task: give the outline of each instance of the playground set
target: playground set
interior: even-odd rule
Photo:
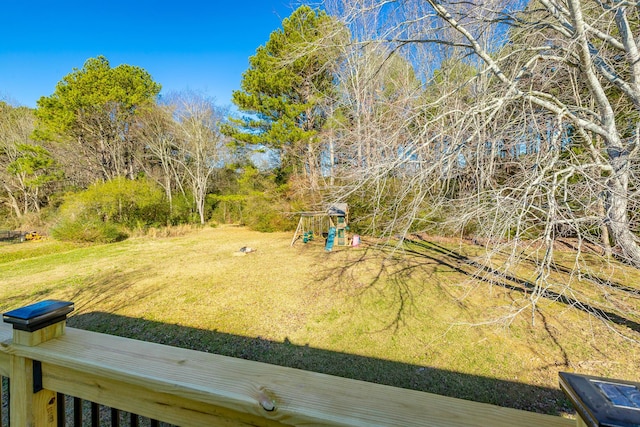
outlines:
[[[303,243],[308,243],[321,236],[326,238],[325,246],[325,250],[331,251],[334,245],[343,246],[348,246],[350,242],[347,235],[349,229],[348,224],[348,207],[347,203],[336,203],[329,206],[326,211],[300,212],[300,219],[292,240],[290,245],[293,246],[298,239],[302,239]]]

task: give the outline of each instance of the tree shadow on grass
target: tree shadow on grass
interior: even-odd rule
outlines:
[[[217,354],[359,380],[371,382],[519,409],[556,415],[573,412],[570,403],[559,390],[438,369],[314,348],[307,345],[297,345],[286,339],[281,343],[259,337],[246,337],[226,333],[128,317],[102,312],[91,312],[70,317],[67,324],[71,327]]]
[[[404,239],[405,251],[414,255],[432,260],[448,267],[458,272],[472,277],[477,280],[488,282],[512,291],[519,292],[525,295],[538,291],[536,285],[529,281],[482,264],[460,253],[444,247],[436,243],[417,238],[415,239]],[[594,316],[600,319],[628,328],[636,333],[640,333],[640,323],[619,314],[544,288],[540,293],[543,298],[561,303]],[[637,296],[638,290],[627,287],[607,281],[608,285],[624,292],[633,291],[634,296]],[[601,284],[605,280],[589,276],[590,281]],[[556,265],[557,271],[562,271],[561,267]]]
[[[388,327],[397,327],[404,317],[406,307],[412,306],[411,287],[407,284],[413,272],[424,267],[440,266],[480,282],[484,282],[527,296],[535,292],[542,298],[563,304],[589,314],[600,320],[628,328],[632,334],[640,333],[640,324],[634,316],[627,313],[620,313],[591,304],[548,289],[538,289],[535,283],[481,263],[461,253],[434,242],[416,236],[412,238],[405,237],[401,241],[401,246],[381,245],[364,249],[360,256],[345,263],[339,268],[334,268],[318,274],[318,281],[326,281],[332,276],[340,277],[344,280],[355,280],[350,275],[353,267],[372,258],[370,250],[385,254],[390,260],[395,250],[404,255],[399,258],[404,265],[400,268],[389,269],[382,262],[372,279],[361,288],[372,288],[385,276],[393,281],[400,302],[397,306],[396,324]],[[640,294],[640,290],[610,280],[583,274],[583,278],[594,284],[624,293],[627,297],[636,299]],[[447,288],[442,286],[435,275],[429,285],[438,287],[441,292],[448,293]],[[565,266],[555,265],[554,270],[561,273],[569,274],[570,272]],[[452,296],[452,301],[457,299]]]
[[[151,295],[162,290],[160,285],[153,286],[149,285],[135,289],[135,299],[131,297],[131,288],[137,281],[148,278],[151,273],[146,269],[140,268],[135,270],[121,271],[106,271],[94,273],[80,279],[73,284],[74,278],[70,279],[69,283],[58,283],[34,290],[28,289],[23,292],[3,297],[0,303],[0,308],[6,311],[50,298],[62,299],[74,302],[76,310],[91,311],[94,307],[121,309],[134,304]]]
[[[412,312],[429,309],[425,307],[416,307],[415,293],[435,289],[451,297],[449,302],[457,304],[463,309],[466,305],[465,301],[450,293],[451,286],[444,282],[443,271],[458,274],[473,281],[503,288],[508,291],[514,300],[520,295],[524,298],[537,291],[540,297],[592,315],[605,323],[626,327],[625,333],[637,339],[640,328],[637,315],[630,313],[623,313],[596,306],[547,289],[537,289],[535,283],[486,265],[463,252],[417,237],[409,239],[405,238],[397,245],[366,245],[357,251],[352,251],[338,267],[332,265],[316,270],[316,280],[335,287],[337,291],[346,289],[355,297],[368,291],[380,292],[383,288],[392,290],[395,314],[386,328],[397,329]],[[570,368],[570,356],[553,327],[549,325],[547,313],[538,309],[536,316],[537,325],[545,332],[561,354],[562,360],[550,366]],[[440,394],[459,396],[464,395],[473,400],[482,400],[465,394],[448,394],[446,388],[450,378],[460,378],[461,374],[438,370],[433,376],[442,376],[443,385],[435,385],[433,389],[424,389]],[[632,297],[638,294],[637,290],[611,280],[590,276],[585,278],[595,284],[628,293]],[[508,403],[504,405],[535,410],[540,401],[524,392],[520,404]],[[368,268],[365,280],[356,273]],[[478,377],[464,375],[475,385]],[[520,391],[505,387],[505,393],[515,392],[517,396]],[[512,396],[504,394],[504,402],[512,402]],[[567,273],[563,266],[557,266],[556,271]],[[481,379],[478,386],[482,389],[485,379]],[[416,284],[417,276],[423,285]],[[553,410],[544,410],[548,413],[558,412]],[[457,391],[465,390],[463,385]],[[493,392],[498,393],[499,385]]]

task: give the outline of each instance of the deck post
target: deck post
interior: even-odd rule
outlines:
[[[40,362],[20,356],[16,354],[10,354],[10,422],[12,426],[39,427],[53,427],[57,425],[57,415],[56,392],[42,389],[42,368]],[[53,300],[47,300],[11,311],[3,314],[3,321],[13,325],[13,334],[12,345],[32,347],[63,335],[66,323],[66,315],[73,310],[73,303],[69,302]]]

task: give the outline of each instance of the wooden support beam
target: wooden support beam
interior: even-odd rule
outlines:
[[[30,359],[14,355],[10,355],[10,421],[12,426],[39,427],[52,427],[56,426],[57,420],[57,411],[56,396],[55,392],[43,389],[36,392],[34,390],[34,375],[39,375],[38,371],[34,374],[34,361]]]
[[[61,301],[44,301],[39,303],[17,309],[3,314],[3,322],[13,324],[12,340],[10,346],[12,350],[8,352],[9,362],[10,392],[10,424],[14,426],[35,427],[55,427],[57,423],[57,396],[54,391],[43,389],[42,384],[42,362],[23,356],[14,350],[21,347],[34,347],[40,344],[62,336],[65,330],[66,316],[73,308],[73,304]],[[8,345],[3,341],[3,346]]]
[[[10,373],[10,358],[8,353],[1,351],[11,343],[12,335],[12,330],[11,326],[0,322],[0,375],[5,377],[9,377]]]

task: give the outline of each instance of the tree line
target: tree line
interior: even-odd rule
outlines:
[[[50,226],[55,237],[75,240],[110,241],[122,239],[133,229],[184,223],[243,222],[267,231],[286,227],[286,221],[274,214],[283,212],[270,200],[280,194],[271,173],[259,170],[242,151],[230,147],[230,138],[221,133],[222,124],[227,120],[227,111],[202,94],[188,91],[159,96],[161,86],[143,69],[125,64],[112,68],[107,58],[101,56],[87,60],[81,69],[75,69],[58,83],[53,94],[39,98],[36,110],[0,102],[0,175],[3,181],[0,196],[4,227],[17,228]]]

